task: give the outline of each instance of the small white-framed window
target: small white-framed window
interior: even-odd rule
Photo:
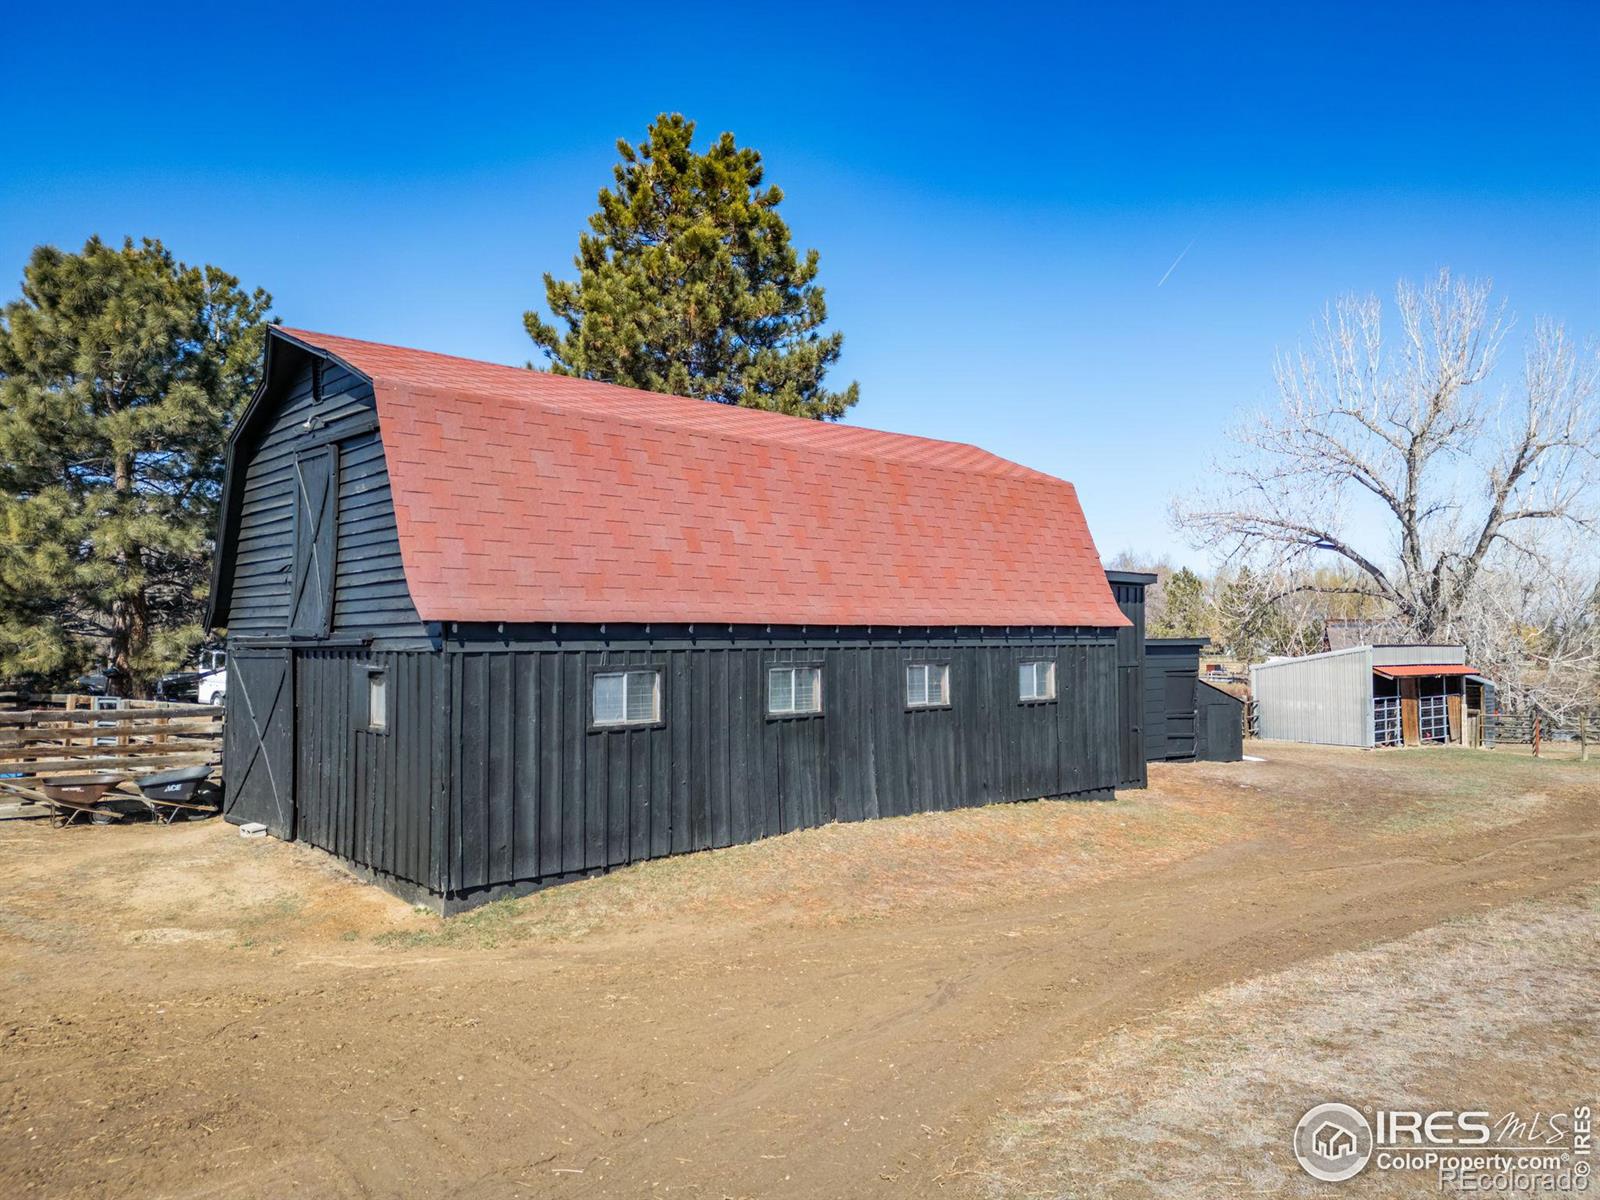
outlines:
[[[660,721],[660,672],[654,668],[612,672],[597,672],[592,678],[592,721],[595,726],[615,726],[653,724]]]
[[[366,693],[367,715],[366,728],[372,732],[387,732],[388,724],[387,672],[380,668],[368,668],[366,676]]]
[[[1019,701],[1041,701],[1054,700],[1056,696],[1055,663],[1049,660],[1038,660],[1019,663]]]
[[[767,706],[769,715],[779,716],[813,714],[822,712],[822,672],[820,666],[802,666],[770,667],[768,673]]]
[[[940,663],[912,663],[906,667],[906,702],[908,707],[928,707],[949,705],[949,665]]]

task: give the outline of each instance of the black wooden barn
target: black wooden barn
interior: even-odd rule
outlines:
[[[228,629],[227,815],[333,852],[399,893],[449,911],[496,896],[653,857],[742,842],[820,824],[1039,797],[1105,798],[1144,779],[1128,730],[1142,634],[1114,599],[1071,485],[967,446],[805,420],[275,327],[269,334],[263,384],[231,438],[210,624]]]

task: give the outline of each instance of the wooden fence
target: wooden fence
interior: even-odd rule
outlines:
[[[121,707],[97,709],[85,706],[88,697],[49,697],[64,707],[0,711],[0,791],[15,799],[36,800],[39,778],[65,774],[115,773],[131,781],[144,774],[175,767],[209,765],[220,771],[223,723],[221,706],[125,700]]]
[[[1591,743],[1600,738],[1600,709],[1590,709],[1585,713],[1559,720],[1547,714],[1529,710],[1517,711],[1503,711],[1495,717],[1496,739],[1498,743],[1528,745],[1534,741],[1536,732],[1541,741],[1559,741],[1563,742],[1584,741]]]

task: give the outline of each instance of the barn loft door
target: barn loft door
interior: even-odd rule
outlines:
[[[335,559],[337,540],[337,452],[332,446],[297,455],[294,466],[295,489],[293,578],[288,633],[301,636],[326,636],[332,627]]]
[[[290,652],[284,650],[234,651],[229,656],[224,751],[224,802],[226,815],[237,823],[262,822],[275,837],[291,840],[295,837],[293,794],[293,741],[294,700]]]

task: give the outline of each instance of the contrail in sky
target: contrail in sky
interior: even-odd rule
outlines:
[[[1195,239],[1191,239],[1191,241],[1176,258],[1156,286],[1159,288],[1164,284],[1193,245]]]

